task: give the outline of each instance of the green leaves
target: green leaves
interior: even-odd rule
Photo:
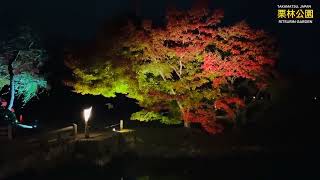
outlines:
[[[75,92],[83,94],[101,95],[105,97],[116,97],[117,93],[125,94],[129,97],[139,100],[143,99],[137,85],[136,81],[127,74],[127,68],[120,67],[116,67],[110,63],[112,61],[108,61],[101,59],[103,60],[97,60],[95,64],[78,65],[78,67],[73,69],[73,74],[75,81],[72,86],[73,86]]]
[[[34,97],[35,97],[39,89],[46,88],[47,86],[47,81],[42,77],[37,77],[27,72],[25,72],[18,75],[14,76],[15,89],[16,93],[17,96],[22,98],[23,102],[26,103]]]
[[[168,79],[172,77],[171,72],[172,74],[173,69],[170,67],[168,63],[152,62],[151,63],[145,64],[139,66],[138,74],[141,75],[149,73],[153,74],[155,76],[160,76],[166,79]]]
[[[108,61],[102,64],[98,64],[84,68],[77,68],[73,70],[73,74],[76,79],[76,84],[74,85],[75,91],[79,93],[84,94],[102,95],[106,97],[115,97],[115,93],[121,93],[125,94],[128,93],[128,86],[121,70],[119,69],[112,69],[112,64]]]
[[[44,48],[42,48],[39,38],[32,30],[30,27],[22,26],[16,34],[5,41],[0,42],[1,49],[0,54],[0,90],[6,85],[10,85],[10,81],[14,83],[14,90],[15,94],[10,98],[14,100],[14,96],[20,97],[24,105],[39,93],[41,89],[46,89],[47,87],[46,74],[43,70],[44,65],[48,59],[48,55]],[[13,101],[11,101],[9,107],[13,105]]]
[[[137,112],[132,114],[130,119],[133,120],[135,120],[147,122],[152,121],[160,121],[161,123],[168,124],[180,124],[181,122],[181,120],[166,116],[162,114],[157,112],[149,111],[142,110],[142,111]]]
[[[10,76],[8,70],[8,66],[0,56],[0,91],[5,85],[9,85],[10,81]]]

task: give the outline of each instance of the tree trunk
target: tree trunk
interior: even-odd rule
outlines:
[[[12,76],[12,78],[10,74],[10,100],[8,107],[9,110],[11,110],[13,106],[15,97],[15,92],[14,88],[15,90],[14,83],[14,76]]]
[[[20,54],[20,51],[19,51],[16,56],[14,60],[13,58],[13,60],[9,62],[8,69],[10,76],[10,101],[8,107],[9,110],[11,110],[13,106],[15,98],[15,91],[14,78],[14,74],[12,65],[14,61],[16,61]]]
[[[14,102],[15,92],[14,81],[14,77],[12,65],[12,62],[11,62],[8,67],[8,68],[10,75],[10,103],[9,101],[8,109],[11,110],[13,106]]]
[[[190,122],[184,121],[184,127],[186,128],[190,128]]]
[[[183,113],[183,108],[179,100],[176,100],[177,103],[179,107],[181,113]],[[184,127],[186,128],[190,128],[190,122],[184,121]],[[160,70],[160,74],[163,80],[166,81],[166,79],[162,72]],[[171,88],[171,93],[174,95],[176,95],[176,91],[175,93],[174,89]]]
[[[177,100],[177,103],[179,107],[181,113],[183,113],[183,108],[180,102],[180,101]],[[184,121],[184,127],[186,128],[190,128],[190,122],[186,121]],[[172,88],[171,90],[173,93],[174,95],[175,93],[173,89]]]

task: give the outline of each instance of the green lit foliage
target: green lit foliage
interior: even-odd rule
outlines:
[[[83,94],[101,95],[105,97],[115,97],[117,93],[126,94],[128,97],[140,100],[142,100],[142,98],[137,91],[138,89],[136,83],[127,75],[128,69],[126,68],[116,67],[112,65],[111,61],[99,58],[93,58],[92,61],[96,63],[91,64],[87,64],[85,60],[71,56],[65,58],[65,63],[69,68],[73,70],[73,80],[65,80],[66,84],[73,87],[75,92]]]
[[[120,71],[111,69],[111,64],[109,63],[104,63],[106,64],[98,65],[89,68],[83,69],[78,68],[73,71],[75,76],[80,79],[76,82],[80,82],[76,84],[75,85],[75,91],[84,94],[102,95],[106,97],[115,97],[115,93],[117,89],[120,93],[126,93],[128,92],[128,88],[126,84],[127,83],[120,84],[122,83],[117,83],[119,79],[119,78],[123,77]],[[122,81],[124,80],[119,80]]]
[[[33,76],[32,74],[25,72],[22,73],[17,75],[14,78],[15,87],[16,95],[21,98],[24,104],[25,104],[34,97],[36,96],[39,91],[39,89],[45,89],[47,86],[47,81],[42,77]]]
[[[15,91],[11,95],[11,100],[9,106],[12,107],[14,98],[16,96],[21,99],[24,105],[44,89],[48,88],[45,74],[42,69],[48,58],[46,51],[41,47],[39,38],[33,33],[31,28],[23,26],[18,29],[18,32],[12,35],[5,40],[1,41],[0,62],[0,86],[1,90],[5,85],[10,85],[10,91]]]
[[[10,84],[10,76],[8,70],[8,66],[4,59],[3,58],[2,60],[0,56],[0,90],[1,89],[5,86]]]
[[[133,120],[137,120],[145,122],[154,121],[156,120],[162,122],[160,123],[169,124],[180,124],[181,122],[180,118],[173,118],[167,115],[163,115],[163,114],[158,112],[148,111],[143,110],[132,114],[131,118],[129,119]]]

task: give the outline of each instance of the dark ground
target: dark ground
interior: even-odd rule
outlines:
[[[24,173],[18,174],[8,179],[32,178],[33,179],[62,179],[66,178],[79,179],[96,178],[119,179],[189,179],[209,179],[213,178],[226,179],[279,179],[314,178],[319,177],[316,168],[313,163],[317,162],[316,157],[317,152],[308,149],[304,146],[306,142],[293,142],[294,136],[280,136],[273,132],[262,132],[253,134],[249,131],[243,132],[239,132],[235,131],[215,136],[210,136],[198,131],[186,131],[185,129],[165,128],[138,128],[135,133],[139,142],[135,149],[140,155],[139,157],[131,153],[113,159],[110,164],[103,167],[99,167],[86,162],[73,160],[66,162],[61,165],[47,169],[41,172],[30,169],[26,169]],[[190,146],[196,149],[207,151],[212,153],[202,152],[202,157],[187,157],[184,148],[190,149]],[[235,147],[244,149],[239,149],[232,154],[228,153]],[[269,137],[260,135],[268,133]],[[271,138],[275,135],[277,135],[276,139]]]

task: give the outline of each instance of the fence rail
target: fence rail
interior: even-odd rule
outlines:
[[[36,144],[49,145],[55,143],[63,142],[71,140],[75,140],[77,137],[77,126],[76,124],[72,124],[74,125],[70,126],[52,131],[42,134],[28,140],[27,143],[32,144]]]
[[[70,126],[56,130],[48,132],[45,136],[48,141],[61,141],[73,139],[76,139],[77,135],[77,126],[76,124],[72,124],[74,125]]]

